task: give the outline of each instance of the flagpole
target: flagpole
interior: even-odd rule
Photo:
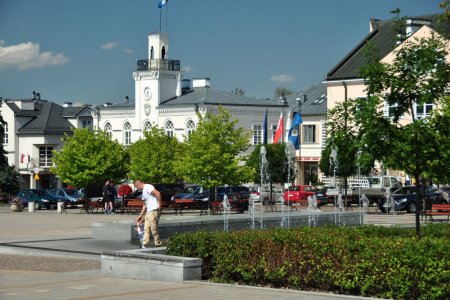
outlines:
[[[168,33],[168,7],[169,5],[167,0],[165,7],[166,5],[166,33]]]
[[[162,13],[160,8],[160,19],[159,17],[160,21],[159,19],[160,23],[159,21],[160,25],[159,23],[160,27],[159,25],[159,31],[161,32],[162,31],[161,27],[162,27],[161,23],[162,23],[161,19],[162,17]]]

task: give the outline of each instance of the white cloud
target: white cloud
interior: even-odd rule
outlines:
[[[115,41],[113,41],[102,45],[101,48],[101,49],[106,50],[110,50],[115,48],[119,46],[119,43]]]
[[[10,46],[5,46],[5,41],[0,40],[0,70],[11,68],[16,68],[20,70],[45,67],[49,65],[57,65],[66,64],[70,59],[61,53],[47,52],[40,52],[40,45],[37,43],[28,42]]]
[[[282,83],[286,83],[291,82],[295,80],[295,77],[287,74],[281,74],[277,75],[273,75],[270,80],[276,82]]]

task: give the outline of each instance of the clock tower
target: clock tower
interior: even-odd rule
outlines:
[[[180,61],[168,59],[168,52],[169,48],[168,41],[168,34],[163,32],[155,32],[148,34],[148,59],[140,60],[137,61],[137,71],[133,72],[133,76],[135,81],[135,117],[136,123],[132,128],[143,129],[145,122],[149,121],[163,127],[159,124],[158,109],[159,104],[170,99],[181,95],[181,87],[182,77],[180,65]]]

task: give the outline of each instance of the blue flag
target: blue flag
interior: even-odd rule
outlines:
[[[266,109],[264,120],[263,131],[263,143],[264,145],[267,144],[268,133],[267,122],[267,118],[268,110]]]
[[[300,142],[300,124],[302,124],[302,119],[300,114],[298,113],[296,113],[295,117],[292,123],[291,127],[289,131],[288,140],[292,142],[296,150],[300,149],[299,148]]]
[[[158,6],[160,9],[165,5],[167,4],[168,0],[160,0]]]

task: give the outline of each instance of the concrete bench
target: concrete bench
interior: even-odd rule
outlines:
[[[122,251],[102,253],[101,258],[101,264],[102,274],[108,277],[134,279],[154,281],[175,282],[182,282],[186,280],[201,280],[202,259],[198,258],[181,257],[165,255],[167,248],[151,248],[149,249],[141,249]]]

